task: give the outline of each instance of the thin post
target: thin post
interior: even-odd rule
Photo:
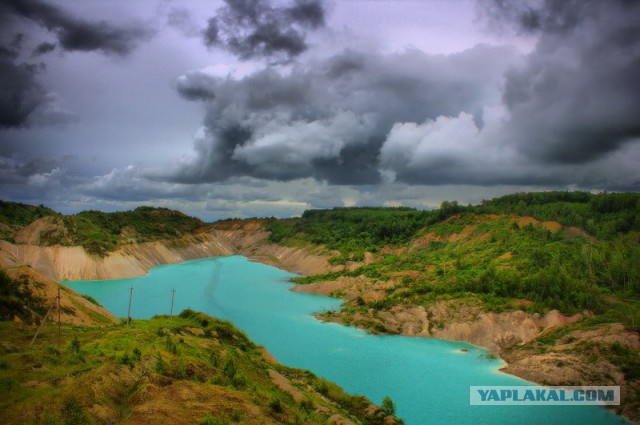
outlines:
[[[43,318],[38,328],[29,345],[32,346],[36,339],[48,316],[53,308],[56,304],[56,303],[57,302],[53,301],[50,306]]]
[[[127,322],[127,324],[128,326],[131,320],[131,310],[132,302],[133,290],[133,286],[131,286],[130,291],[130,297],[129,304]]]
[[[175,293],[175,289],[172,289],[171,309],[170,313],[170,317],[172,320],[173,314],[174,301]]]
[[[61,301],[61,296],[60,287],[58,287],[57,296],[57,300],[58,320],[58,350],[60,350],[61,346],[61,305],[60,307]]]

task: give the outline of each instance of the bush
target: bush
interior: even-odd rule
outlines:
[[[160,353],[156,353],[156,362],[155,371],[160,374],[162,374],[166,373],[167,369],[167,364]]]
[[[281,413],[284,409],[284,408],[280,399],[278,396],[273,396],[270,400],[269,402],[269,406],[272,411],[276,413]]]
[[[79,425],[88,424],[89,420],[87,416],[84,408],[75,397],[69,396],[64,399],[60,414],[65,425]]]
[[[228,379],[233,380],[237,372],[237,367],[235,363],[232,359],[227,359],[224,366],[223,370],[224,374]]]
[[[381,408],[383,411],[387,416],[394,415],[395,413],[395,405],[391,398],[388,396],[386,396],[382,399]]]
[[[88,295],[81,294],[81,296],[93,304],[99,307],[103,307],[96,299]]]
[[[80,352],[81,347],[79,339],[78,340],[77,336],[74,336],[71,342],[71,346],[70,346],[72,354],[79,354]]]
[[[178,350],[176,344],[172,341],[171,337],[167,335],[166,338],[165,343],[165,347],[168,352],[174,355],[178,355]]]
[[[140,349],[136,347],[133,351],[132,359],[136,362],[141,360],[142,353],[141,353]]]

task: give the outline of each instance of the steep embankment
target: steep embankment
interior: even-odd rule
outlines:
[[[0,414],[4,424],[44,423],[103,424],[223,424],[234,423],[257,424],[352,424],[392,425],[400,422],[364,397],[347,395],[340,387],[303,370],[285,367],[272,361],[240,331],[229,323],[193,311],[185,311],[178,317],[157,317],[151,320],[134,321],[129,325],[114,325],[104,329],[63,325],[61,349],[56,349],[57,327],[45,327],[34,345],[28,346],[33,330],[17,328],[11,321],[0,322],[0,384]]]
[[[429,306],[397,305],[388,310],[378,311],[372,310],[351,312],[347,311],[330,312],[320,316],[321,319],[363,328],[378,333],[392,333],[407,336],[427,337],[464,342],[483,347],[494,353],[501,353],[503,349],[530,341],[547,328],[566,325],[580,320],[583,315],[565,316],[555,310],[550,311],[543,315],[536,313],[529,313],[519,310],[498,313],[487,311],[478,304],[467,300],[463,300],[437,301]]]
[[[265,220],[233,220],[231,221],[219,222],[214,225],[212,234],[216,239],[224,242],[234,253],[243,255],[256,261],[278,267],[294,273],[305,275],[312,275],[325,273],[337,269],[330,265],[328,261],[332,254],[322,246],[314,246],[310,244],[299,244],[288,246],[268,242],[269,233],[265,227]]]
[[[44,316],[53,304],[48,319],[53,321],[58,319],[57,300],[58,290],[60,290],[60,321],[65,324],[85,326],[99,326],[110,325],[117,322],[116,318],[106,309],[65,286],[53,281],[35,270],[27,266],[21,266],[3,271],[6,280],[2,284],[7,286],[3,289],[7,298],[16,301],[4,306],[3,316],[14,321],[20,327],[30,324],[40,324]]]
[[[260,262],[280,267],[289,271],[306,275],[322,273],[332,270],[327,261],[329,256],[322,247],[301,246],[295,247],[277,245],[268,242],[269,233],[264,229],[263,221],[257,220],[221,222],[196,234],[173,239],[150,242],[125,244],[113,252],[108,252],[103,255],[89,254],[82,246],[38,246],[42,233],[50,232],[55,222],[49,218],[44,218],[21,230],[16,237],[21,243],[0,242],[0,267],[4,268],[29,265],[50,278],[61,280],[79,280],[112,279],[141,276],[157,265],[178,263],[183,261],[220,255],[240,254]]]
[[[177,263],[183,261],[211,256],[232,254],[233,250],[222,241],[209,234],[183,236],[178,239],[125,245],[118,249],[103,256],[88,253],[82,246],[44,246],[25,244],[13,244],[0,240],[0,267],[12,267],[20,265],[29,265],[50,278],[61,280],[77,280],[112,279],[141,276],[157,265]]]

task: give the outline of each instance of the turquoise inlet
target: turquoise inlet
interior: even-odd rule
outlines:
[[[279,269],[250,261],[240,256],[211,258],[156,267],[145,277],[104,281],[83,281],[63,282],[70,288],[95,298],[117,316],[127,317],[130,287],[133,287],[132,316],[140,319],[170,313],[171,289],[176,289],[174,313],[188,308],[230,321],[246,332],[253,341],[266,347],[279,361],[288,366],[304,368],[339,384],[349,393],[365,395],[378,404],[385,395],[391,396],[397,406],[397,415],[405,420],[408,425],[436,424],[619,424],[625,421],[602,408],[594,406],[470,406],[469,401],[469,387],[477,385],[527,385],[527,382],[498,371],[501,361],[486,358],[486,350],[465,344],[439,340],[396,336],[375,336],[354,328],[320,322],[311,315],[316,312],[340,308],[340,299],[290,292],[291,284],[286,281],[293,275]]]

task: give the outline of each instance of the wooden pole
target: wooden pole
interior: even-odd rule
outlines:
[[[48,316],[53,308],[56,304],[56,303],[57,302],[53,301],[50,306],[43,318],[40,325],[37,330],[29,345],[32,346],[38,335]]]
[[[127,324],[128,326],[131,320],[131,310],[132,302],[133,290],[133,286],[131,286],[130,291],[130,297],[129,304],[127,322]]]
[[[175,293],[175,289],[172,289],[171,309],[170,313],[170,317],[172,320],[173,314],[174,301]]]
[[[61,346],[61,296],[60,287],[58,287],[57,298],[58,319],[58,350],[60,350]]]

